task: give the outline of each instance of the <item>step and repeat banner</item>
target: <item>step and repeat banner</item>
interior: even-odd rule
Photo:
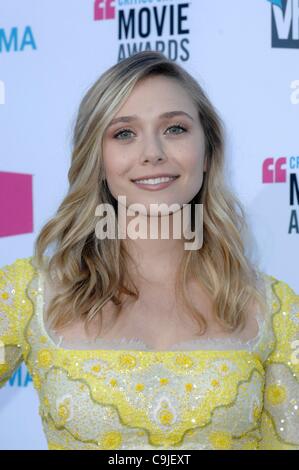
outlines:
[[[184,66],[202,85],[225,123],[227,177],[246,210],[253,237],[252,255],[262,270],[288,283],[299,293],[299,0],[191,0],[0,0],[0,266],[10,263],[16,259],[32,255],[34,241],[43,224],[53,215],[67,190],[67,174],[70,163],[72,129],[80,101],[91,84],[109,67],[138,51],[157,50]],[[47,449],[40,416],[38,399],[26,366],[22,365],[0,391],[0,449]]]

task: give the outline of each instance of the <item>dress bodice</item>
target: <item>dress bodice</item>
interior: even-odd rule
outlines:
[[[6,362],[0,369],[0,380],[5,383],[23,359],[32,377],[40,402],[39,410],[50,449],[230,449],[299,448],[299,421],[298,417],[299,393],[298,379],[299,368],[293,359],[292,341],[299,340],[299,297],[286,283],[263,273],[269,311],[264,319],[258,316],[259,333],[247,343],[234,340],[197,340],[177,344],[168,350],[155,351],[138,339],[118,341],[97,340],[92,346],[88,343],[56,343],[45,327],[43,319],[44,304],[43,277],[33,266],[30,258],[22,258],[3,268],[0,287],[2,291],[0,337],[5,346]]]

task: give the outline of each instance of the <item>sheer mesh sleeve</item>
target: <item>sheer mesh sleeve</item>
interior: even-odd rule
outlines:
[[[19,318],[20,312],[16,304],[16,286],[18,277],[17,268],[17,263],[15,262],[9,265],[6,265],[0,269],[0,388],[4,385],[21,363],[23,358],[19,332],[21,323]]]
[[[286,282],[276,280],[273,288],[276,299],[273,303],[272,325],[275,337],[272,351],[265,362],[265,372],[264,407],[262,412],[261,427],[262,438],[260,444],[260,449],[287,450],[299,450],[299,385],[298,381],[299,375],[299,297]]]

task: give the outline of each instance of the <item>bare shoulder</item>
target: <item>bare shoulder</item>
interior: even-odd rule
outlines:
[[[44,309],[45,313],[44,317],[46,320],[48,331],[50,331],[53,336],[62,337],[67,341],[88,340],[92,340],[96,337],[98,330],[99,320],[97,317],[89,322],[89,331],[93,333],[87,335],[85,328],[85,323],[84,319],[80,319],[74,311],[73,321],[66,326],[53,329],[49,329],[49,324],[47,312],[51,301],[58,293],[62,293],[62,290],[60,282],[58,278],[53,279],[48,276],[44,277]],[[101,324],[106,325],[105,319],[107,315],[106,316],[102,315],[104,320]]]

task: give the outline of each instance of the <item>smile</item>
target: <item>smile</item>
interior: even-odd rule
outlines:
[[[177,177],[163,177],[151,179],[147,179],[137,180],[133,181],[134,184],[141,189],[149,190],[151,191],[164,189],[170,186],[179,176],[175,176]]]

